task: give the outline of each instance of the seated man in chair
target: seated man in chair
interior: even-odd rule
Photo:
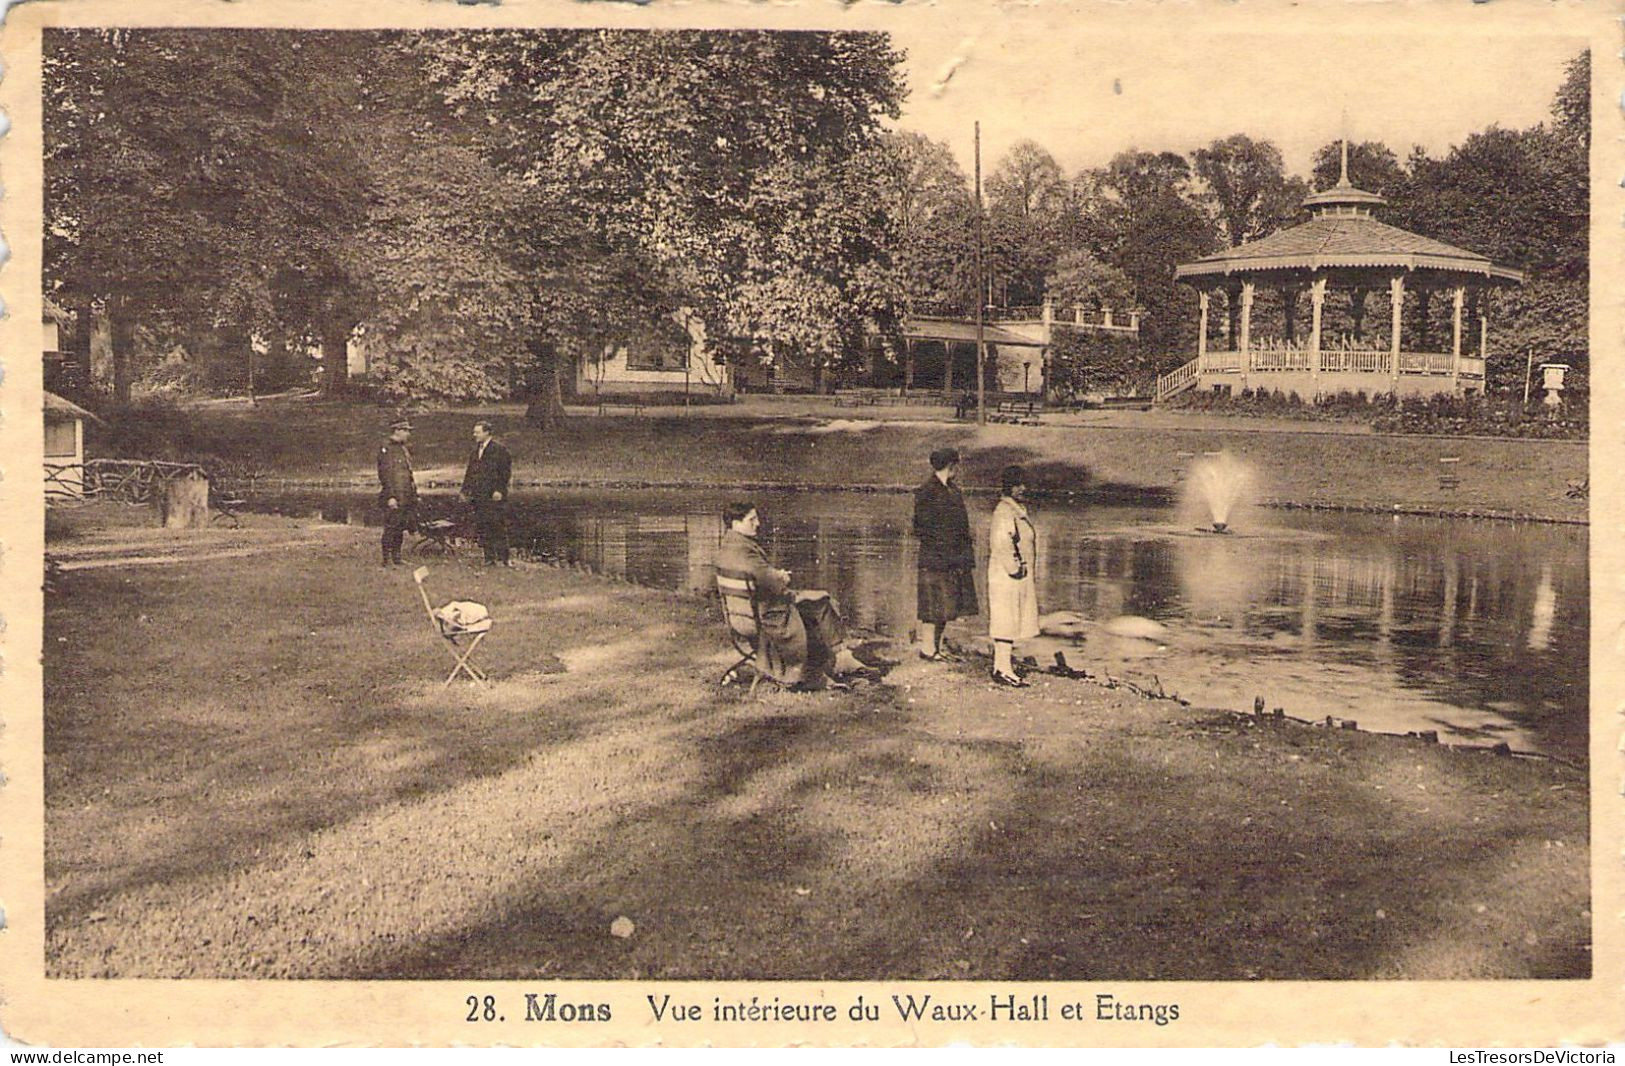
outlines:
[[[749,503],[730,503],[722,512],[725,528],[715,566],[721,575],[753,579],[762,622],[760,667],[764,675],[799,690],[817,690],[826,686],[846,687],[839,678],[869,670],[844,645],[844,623],[829,593],[815,590],[794,591],[789,586],[790,572],[772,567],[766,554],[755,538],[761,523],[755,506]]]

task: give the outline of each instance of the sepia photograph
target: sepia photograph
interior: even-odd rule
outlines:
[[[1395,32],[1228,21],[1222,33],[1000,9],[956,25],[915,11],[822,27],[497,23],[490,17],[372,26],[77,23],[66,4],[37,31],[43,482],[28,485],[43,532],[39,742],[43,977],[62,986],[86,979],[455,982],[454,1021],[670,1024],[692,997],[708,1022],[817,1022],[781,985],[689,997],[680,982],[815,982],[847,1017],[839,982],[873,982],[887,1024],[952,1020],[1059,1022],[1066,987],[1094,1028],[1064,1040],[1147,1040],[1193,1018],[1187,982],[1586,982],[1596,976],[1592,765],[1619,725],[1592,717],[1592,99],[1617,96],[1618,60],[1561,19],[1545,32]],[[11,383],[34,373],[10,353],[6,421],[32,424]],[[36,307],[14,264],[5,281],[12,318]]]

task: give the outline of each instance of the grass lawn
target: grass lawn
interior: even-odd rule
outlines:
[[[1229,716],[1052,678],[1018,694],[993,689],[972,665],[940,668],[906,658],[884,681],[847,694],[746,696],[716,683],[728,659],[721,622],[710,604],[562,570],[434,567],[431,592],[489,603],[499,622],[481,657],[497,681],[489,690],[440,684],[451,661],[430,633],[408,572],[374,566],[376,532],[344,528],[276,553],[64,572],[45,605],[47,973],[57,977],[722,978],[1419,978],[1584,976],[1590,972],[1586,775],[1560,766],[1326,729],[1254,726]],[[626,447],[663,473],[679,466],[655,447],[662,422],[648,419]],[[515,435],[530,474],[570,469],[540,438]],[[456,416],[431,416],[425,452],[447,463]],[[856,479],[902,473],[872,454]],[[623,915],[636,925],[624,940],[608,930]]]
[[[1193,417],[1183,429],[1179,419],[1159,413],[1139,423],[1131,413],[1098,425],[1033,427],[890,419],[880,407],[860,418],[796,417],[794,404],[783,403],[738,416],[726,409],[654,410],[647,416],[576,414],[546,433],[526,422],[517,406],[415,414],[413,450],[422,483],[459,484],[467,455],[469,427],[477,416],[491,415],[515,454],[515,475],[521,485],[576,483],[911,486],[929,471],[924,457],[933,447],[952,443],[968,456],[961,481],[969,487],[996,488],[999,468],[1012,461],[1029,465],[1035,486],[1058,490],[1129,493],[1153,498],[1175,494],[1189,455],[1225,449],[1243,458],[1256,469],[1259,494],[1265,499],[1318,506],[1401,507],[1584,520],[1589,504],[1565,496],[1567,480],[1588,476],[1585,443],[1476,439],[1463,440],[1309,431],[1300,424]],[[381,408],[306,401],[197,410],[183,436],[185,450],[239,458],[274,476],[374,482],[374,458],[388,418]],[[1458,456],[1459,488],[1441,489],[1438,478],[1444,456]]]

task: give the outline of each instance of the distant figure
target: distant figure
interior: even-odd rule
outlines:
[[[1010,687],[1027,687],[1028,683],[1016,674],[1013,664],[1014,642],[1038,636],[1039,632],[1035,574],[1036,550],[1036,531],[1022,502],[1026,494],[1025,474],[1020,466],[1007,466],[1001,476],[1001,494],[990,524],[988,575],[989,631],[994,647],[992,678],[996,683]]]
[[[475,422],[472,431],[474,446],[461,487],[461,493],[473,505],[476,532],[483,549],[486,565],[510,566],[507,514],[511,474],[511,455],[504,445],[493,437],[491,422],[484,420]]]
[[[956,448],[938,448],[929,454],[933,474],[914,492],[913,533],[919,540],[917,568],[917,616],[920,622],[919,655],[930,662],[958,661],[958,657],[942,648],[942,640],[945,624],[957,618],[977,614],[978,602],[974,578],[975,552],[966,505],[956,479],[960,456]]]
[[[417,493],[408,443],[413,427],[408,419],[400,418],[392,423],[390,437],[381,447],[377,459],[378,476],[381,484],[380,504],[384,508],[382,542],[382,566],[402,565],[401,552],[405,531],[416,528]]]
[[[955,415],[956,419],[966,419],[974,406],[974,401],[969,391],[960,393],[956,404]]]
[[[723,511],[725,530],[719,546],[716,569],[723,576],[753,580],[762,627],[762,673],[799,691],[816,690],[826,686],[845,688],[839,677],[868,669],[844,646],[844,624],[836,605],[827,592],[815,590],[794,591],[789,587],[790,572],[772,567],[765,552],[756,540],[761,520],[754,505],[747,502],[729,503]]]

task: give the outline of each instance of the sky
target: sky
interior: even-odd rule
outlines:
[[[968,176],[973,170],[973,121],[981,119],[984,178],[1011,144],[1029,137],[1048,149],[1068,174],[1103,164],[1123,149],[1188,151],[1236,131],[1273,141],[1282,149],[1288,172],[1307,175],[1314,150],[1346,133],[1353,141],[1383,140],[1403,158],[1416,143],[1437,155],[1491,123],[1518,129],[1545,120],[1568,61],[1586,46],[1580,38],[1522,33],[1396,33],[1380,25],[1349,27],[1356,32],[1263,32],[1242,25],[1216,32],[1164,24],[1154,32],[1114,24],[1102,27],[974,15],[939,25],[894,28],[893,43],[905,51],[910,94],[898,125],[948,143]]]

